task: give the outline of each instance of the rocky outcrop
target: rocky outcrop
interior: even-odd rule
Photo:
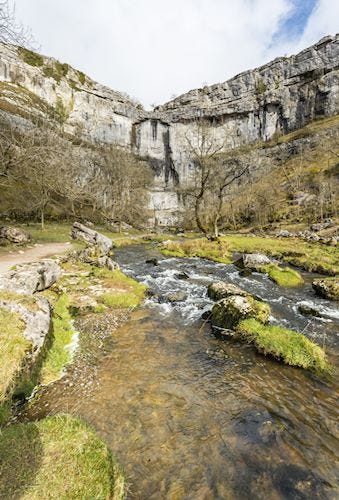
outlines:
[[[87,227],[81,223],[75,222],[73,225],[71,232],[71,237],[74,239],[83,241],[89,245],[97,248],[103,255],[107,255],[111,252],[115,245],[111,239],[96,231]]]
[[[314,290],[315,290],[316,294],[324,298],[331,300],[335,300],[339,301],[339,280],[338,276],[333,278],[319,279],[315,279],[312,284]]]
[[[18,265],[15,269],[0,275],[0,290],[12,291],[21,294],[32,294],[39,291],[42,291],[54,284],[61,275],[61,268],[54,259],[45,259],[41,261],[29,264]]]
[[[9,226],[2,226],[0,229],[0,245],[12,243],[21,245],[29,243],[31,240],[31,235],[27,232],[21,229]]]
[[[155,214],[154,221],[159,225],[176,224],[180,201],[175,190],[178,183],[185,187],[194,179],[194,165],[187,143],[187,137],[194,129],[197,118],[204,118],[213,130],[213,136],[227,149],[270,139],[276,134],[283,134],[302,127],[314,119],[338,113],[339,63],[338,36],[328,36],[296,55],[278,58],[262,67],[244,72],[225,82],[193,90],[149,112],[127,96],[98,84],[82,73],[51,58],[38,55],[27,57],[27,51],[8,45],[0,45],[0,83],[1,89],[0,110],[12,116],[25,127],[31,114],[53,116],[61,113],[65,132],[75,134],[82,130],[86,140],[123,146],[149,161],[155,171],[155,179],[151,191],[150,207]]]
[[[99,251],[99,253],[96,247],[89,247],[85,249],[74,253],[74,257],[76,261],[84,262],[84,263],[96,266],[97,267],[106,268],[112,271],[116,269],[119,269],[119,265],[114,261],[113,261],[109,255],[103,254]]]

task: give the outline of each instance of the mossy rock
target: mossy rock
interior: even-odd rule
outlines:
[[[313,288],[318,295],[324,298],[331,300],[335,300],[339,301],[339,277],[335,277],[333,278],[319,279],[315,279],[312,284]]]
[[[234,329],[242,319],[252,318],[261,323],[267,323],[270,312],[270,308],[268,304],[257,300],[249,296],[246,297],[237,295],[234,295],[221,300],[214,305],[211,312],[211,321],[213,326],[228,329]]]
[[[301,333],[278,326],[265,325],[253,318],[240,321],[236,329],[238,336],[248,343],[253,343],[258,351],[263,354],[271,356],[284,363],[292,366],[301,367],[319,373],[331,373],[333,369],[328,361],[324,350]]]

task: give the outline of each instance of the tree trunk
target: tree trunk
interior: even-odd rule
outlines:
[[[207,232],[202,223],[200,216],[200,211],[202,198],[200,197],[199,196],[196,200],[195,205],[195,217],[197,225],[200,231],[207,237],[208,237]]]
[[[41,228],[43,232],[45,229],[44,211],[44,207],[42,207],[41,210]]]

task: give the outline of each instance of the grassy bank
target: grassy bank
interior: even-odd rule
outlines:
[[[180,242],[177,241],[165,243],[161,250],[164,255],[176,257],[201,257],[220,262],[228,263],[232,262],[232,254],[236,252],[245,253],[262,253],[279,259],[308,271],[313,272],[318,272],[330,275],[336,275],[339,271],[339,257],[337,248],[316,243],[308,243],[296,238],[281,239],[275,238],[266,238],[255,236],[232,235],[223,236],[219,242],[211,242],[203,238]],[[297,283],[298,279],[296,275],[292,276],[293,273],[278,276],[277,269],[272,267],[268,272],[273,280],[283,283],[291,280]]]
[[[59,296],[51,292],[47,295],[53,307],[52,323],[53,327],[53,341],[42,367],[40,381],[43,384],[47,384],[58,379],[61,375],[63,370],[71,360],[71,353],[70,346],[74,333],[71,321],[71,315],[69,311],[69,299],[67,294],[63,293]]]
[[[0,405],[5,403],[6,397],[14,387],[16,379],[22,368],[23,362],[26,356],[27,351],[31,348],[31,343],[23,337],[23,333],[25,328],[25,324],[17,313],[12,312],[0,307],[0,359],[2,360],[0,364]]]
[[[90,427],[78,418],[63,415],[47,418],[38,422],[13,425],[0,431],[0,498],[18,498],[36,500],[47,498],[59,499],[64,498],[94,498],[99,499],[111,498],[118,500],[125,498],[125,479],[121,470],[112,457],[107,447]]]
[[[254,344],[258,351],[266,355],[269,355],[281,360],[286,364],[299,367],[313,371],[317,373],[330,373],[332,370],[331,366],[327,360],[325,352],[321,347],[307,339],[303,334],[278,326],[273,326],[265,325],[252,318],[241,321],[236,328],[242,337],[246,341]]]

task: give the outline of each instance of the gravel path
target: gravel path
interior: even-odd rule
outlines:
[[[35,261],[52,256],[63,253],[71,248],[71,243],[47,243],[45,244],[36,244],[33,246],[20,249],[21,250],[10,251],[6,254],[0,256],[0,274],[5,272],[9,270],[12,266],[16,265]]]

